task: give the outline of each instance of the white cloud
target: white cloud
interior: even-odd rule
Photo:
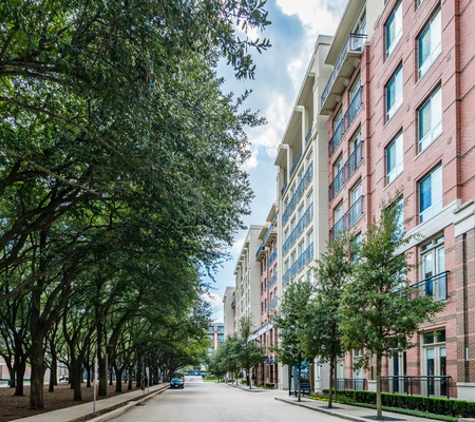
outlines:
[[[212,317],[213,322],[223,322],[224,320],[223,305],[222,300],[224,299],[218,294],[209,292],[204,296],[204,300],[211,305],[212,311],[213,312]]]

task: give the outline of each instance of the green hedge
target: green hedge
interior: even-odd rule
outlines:
[[[382,405],[391,407],[417,410],[431,413],[456,417],[471,418],[475,417],[475,402],[469,402],[460,400],[418,396],[402,395],[398,394],[382,393]],[[355,400],[356,402],[365,403],[376,404],[376,392],[357,390],[338,390],[337,394],[344,397]],[[328,389],[322,391],[328,395]]]

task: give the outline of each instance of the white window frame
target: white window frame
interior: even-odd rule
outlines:
[[[388,185],[394,181],[403,171],[404,154],[403,145],[403,132],[400,132],[392,142],[388,146],[386,149],[386,184]],[[393,165],[391,160],[394,156],[394,161]]]
[[[386,86],[385,91],[386,96],[385,100],[386,106],[386,121],[389,121],[394,115],[403,103],[403,72],[402,65],[400,65]],[[389,100],[390,96],[389,93],[391,88],[394,83],[394,99],[390,105]]]
[[[425,150],[442,132],[442,90],[440,85],[422,106],[418,109],[418,149],[419,153]],[[430,124],[430,129],[424,134],[422,134],[422,125],[426,108],[429,108]]]
[[[400,0],[394,9],[392,13],[385,26],[385,33],[386,53],[386,57],[389,57],[394,50],[399,41],[402,37],[402,19],[403,21],[402,12],[402,1]],[[395,24],[394,25],[394,36],[391,40],[389,37],[391,25]]]
[[[442,166],[440,165],[433,170],[427,175],[419,181],[418,186],[418,190],[419,218],[420,223],[424,222],[433,216],[437,213],[442,209],[443,198],[442,177]],[[429,177],[431,181],[431,192],[430,190],[431,199],[430,197],[431,204],[424,209],[422,209],[421,198],[422,200],[422,196],[421,186]]]
[[[422,78],[427,71],[432,65],[442,52],[442,38],[441,15],[441,8],[439,7],[430,20],[426,27],[417,40],[418,50],[418,75],[419,79]],[[429,46],[430,52],[422,64],[421,62],[421,51],[422,53],[421,42],[427,35],[429,38]]]

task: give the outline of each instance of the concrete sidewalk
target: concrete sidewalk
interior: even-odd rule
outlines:
[[[301,402],[297,402],[297,398],[288,396],[288,391],[284,391],[285,394],[277,394],[275,400],[284,402],[334,416],[351,421],[366,422],[370,420],[376,420],[376,409],[368,408],[337,403],[333,404],[333,408],[329,409],[327,406],[327,402],[303,398]],[[383,410],[383,415],[384,421],[424,422],[433,422],[434,419],[423,418],[410,415],[388,412]],[[463,421],[459,418],[459,422]]]
[[[132,407],[168,389],[169,384],[165,383],[149,387],[146,391],[138,390],[111,397],[107,399],[103,399],[96,401],[96,411],[95,415],[92,414],[93,406],[92,402],[85,403],[80,405],[68,407],[26,418],[18,419],[15,422],[77,422],[81,421],[98,422],[104,422],[123,413]]]

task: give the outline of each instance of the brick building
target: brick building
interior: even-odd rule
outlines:
[[[475,305],[474,252],[475,144],[473,137],[475,122],[473,118],[475,73],[475,49],[470,41],[475,13],[475,5],[469,1],[389,0],[385,2],[373,0],[353,0],[348,2],[326,59],[326,63],[334,66],[321,99],[322,113],[328,116],[329,220],[329,239],[335,238],[341,229],[350,227],[358,236],[379,213],[382,201],[396,195],[407,204],[404,210],[404,219],[412,219],[405,226],[405,232],[421,234],[407,249],[418,269],[408,275],[416,291],[446,302],[445,310],[438,315],[434,322],[425,325],[415,340],[420,345],[388,360],[384,368],[388,391],[403,392],[411,385],[423,394],[446,397],[475,398]],[[352,370],[351,363],[360,356],[361,351],[355,350],[339,364],[339,379],[352,380],[352,387],[366,388],[364,380],[372,387],[374,368],[365,374]]]

